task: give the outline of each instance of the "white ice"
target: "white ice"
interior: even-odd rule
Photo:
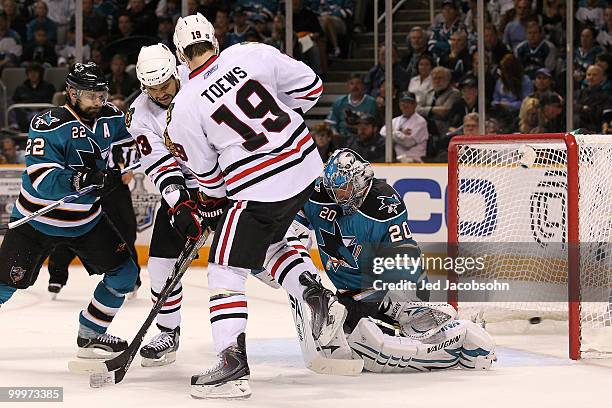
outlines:
[[[247,344],[251,373],[252,398],[242,401],[194,400],[189,395],[189,377],[217,361],[212,348],[207,304],[208,298],[205,269],[194,268],[185,276],[181,344],[175,364],[166,367],[142,368],[137,357],[122,383],[99,389],[89,389],[88,377],[68,373],[67,362],[75,357],[78,311],[87,305],[99,277],[88,277],[82,268],[72,267],[68,284],[53,302],[47,292],[47,272],[43,270],[35,286],[25,291],[18,291],[0,311],[0,386],[64,386],[64,403],[43,403],[43,407],[52,406],[89,408],[150,407],[292,407],[320,408],[325,407],[424,407],[565,408],[612,406],[612,363],[603,360],[571,362],[567,357],[566,337],[559,335],[497,336],[499,361],[494,370],[478,372],[458,370],[420,374],[401,374],[385,375],[365,373],[358,377],[337,377],[318,375],[304,368],[294,330],[285,291],[270,289],[252,277],[247,286],[249,313]],[[124,305],[111,326],[109,333],[131,340],[150,308],[148,276],[143,270],[143,284],[137,298]],[[0,403],[0,408],[30,406],[26,403]],[[148,340],[157,330],[154,326],[147,335]]]

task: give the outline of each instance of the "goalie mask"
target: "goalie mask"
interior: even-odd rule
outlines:
[[[323,179],[323,185],[330,196],[342,209],[344,214],[349,215],[355,213],[362,204],[366,197],[372,183],[374,173],[371,165],[355,152],[349,149],[341,149],[335,151],[329,159],[324,168]]]

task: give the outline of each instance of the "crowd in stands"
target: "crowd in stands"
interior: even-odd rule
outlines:
[[[443,0],[440,12],[429,27],[412,27],[405,44],[378,48],[378,63],[364,75],[350,75],[346,80],[346,94],[335,101],[325,122],[314,127],[312,133],[324,159],[337,147],[351,147],[373,162],[385,161],[384,111],[386,99],[390,98],[394,119],[390,133],[394,143],[393,160],[402,162],[445,161],[449,142],[453,135],[478,133],[478,63],[475,0]],[[486,127],[488,133],[509,133],[558,132],[565,130],[565,102],[566,48],[565,3],[560,0],[492,0],[486,2],[484,37]],[[132,70],[141,46],[161,42],[174,51],[172,36],[181,8],[181,0],[83,0],[84,60],[96,62],[107,72],[113,100],[125,104],[140,87]],[[61,91],[43,80],[45,68],[56,66],[69,66],[75,59],[75,0],[0,0],[0,71],[6,67],[27,66],[27,79],[12,96],[12,102],[51,102],[55,91]],[[591,133],[612,133],[612,4],[604,0],[578,0],[576,9],[574,67],[574,102],[575,126]],[[352,33],[368,30],[372,0],[291,0],[293,5],[294,57],[303,61],[325,80],[329,64],[347,55]],[[188,13],[200,12],[213,24],[221,50],[244,41],[264,42],[285,51],[285,2],[270,0],[188,0]],[[390,96],[385,93],[385,54],[391,52],[393,88]],[[19,113],[13,120],[21,131],[27,130],[28,116]]]
[[[457,134],[478,134],[478,65],[476,15],[476,1],[443,0],[441,12],[430,27],[413,27],[406,39],[407,52],[400,54],[396,45],[392,50],[392,74],[394,86],[393,118],[394,162],[446,161],[449,140]],[[552,133],[565,131],[565,107],[566,49],[565,3],[558,0],[495,0],[486,2],[484,37],[486,129],[488,133]],[[589,133],[612,133],[612,3],[600,0],[579,0],[577,4],[575,25],[574,80],[575,96],[573,106],[575,127]],[[330,140],[337,146],[353,146],[371,161],[384,161],[384,149],[379,147],[386,132],[384,128],[384,105],[378,101],[385,75],[385,49],[381,46],[379,50],[379,63],[370,69],[361,82],[358,76],[352,76],[347,83],[348,94],[335,102],[326,122],[332,133]],[[366,120],[375,120],[380,138],[364,138],[358,127]],[[423,122],[427,135],[423,136]]]

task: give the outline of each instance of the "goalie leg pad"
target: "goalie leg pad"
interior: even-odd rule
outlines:
[[[363,318],[348,338],[349,344],[354,353],[364,359],[364,366],[368,371],[380,373],[399,372],[429,371],[459,367],[470,369],[488,369],[495,360],[494,344],[490,336],[480,326],[468,321],[453,321],[443,326],[437,334],[423,341],[385,334],[381,328],[381,323],[371,318]]]

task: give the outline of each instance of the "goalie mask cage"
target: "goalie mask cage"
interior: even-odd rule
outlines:
[[[480,270],[473,269],[461,274],[449,273],[449,281],[507,282],[511,290],[491,290],[467,294],[460,290],[448,290],[449,300],[464,318],[480,317],[486,322],[522,320],[534,323],[545,319],[568,320],[569,356],[574,360],[584,357],[610,357],[612,352],[612,323],[610,290],[612,282],[612,136],[601,135],[545,134],[518,135],[459,136],[452,139],[449,146],[448,183],[448,232],[449,256],[485,257]]]

